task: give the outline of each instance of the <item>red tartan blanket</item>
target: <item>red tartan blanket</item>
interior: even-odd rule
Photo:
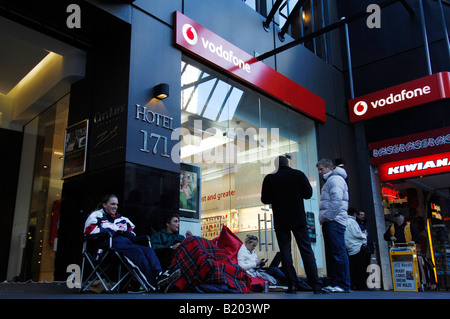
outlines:
[[[244,270],[237,265],[232,263],[224,251],[216,246],[210,241],[201,237],[191,236],[184,240],[178,248],[169,268],[170,270],[181,269],[181,275],[173,285],[180,291],[188,291],[198,285],[205,284],[218,284],[216,285],[226,284],[229,288],[241,293],[251,293],[251,282],[249,277]]]

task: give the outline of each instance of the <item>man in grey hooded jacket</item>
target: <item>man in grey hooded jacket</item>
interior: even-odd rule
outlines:
[[[349,200],[348,187],[346,182],[347,174],[345,170],[340,167],[335,167],[332,161],[328,159],[321,159],[316,166],[319,172],[326,181],[322,188],[319,210],[319,221],[322,226],[324,239],[327,264],[328,276],[331,280],[330,286],[324,288],[332,292],[350,292],[351,282],[350,284],[349,261],[345,244],[345,232],[348,214],[347,213]]]

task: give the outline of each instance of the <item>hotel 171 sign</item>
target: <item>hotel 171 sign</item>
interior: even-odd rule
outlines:
[[[182,49],[217,67],[226,72],[230,75],[254,87],[262,90],[274,98],[284,103],[289,105],[307,115],[324,122],[326,121],[325,107],[325,103],[323,99],[276,71],[257,59],[179,12],[175,12],[175,19],[176,24],[175,33],[175,43]]]
[[[349,100],[349,107],[350,121],[355,122],[412,107],[450,97],[450,72],[442,72],[432,75],[376,92]]]

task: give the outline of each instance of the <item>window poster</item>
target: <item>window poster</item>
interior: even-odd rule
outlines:
[[[200,206],[201,182],[201,167],[190,163],[181,163],[180,178],[180,216],[188,218],[199,219]]]
[[[88,121],[87,119],[70,126],[66,128],[65,133],[64,149],[63,166],[62,179],[81,174],[85,172],[86,166],[87,143],[88,135]]]

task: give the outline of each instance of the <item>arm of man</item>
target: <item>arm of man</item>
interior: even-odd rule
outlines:
[[[261,202],[265,204],[270,204],[273,202],[272,197],[273,192],[272,192],[271,188],[270,175],[267,175],[264,179],[263,181],[261,195]]]
[[[299,180],[300,178],[301,191],[302,197],[305,199],[309,199],[312,197],[313,191],[313,190],[309,181],[309,180],[306,175],[302,172],[301,172]]]
[[[334,179],[329,181],[333,183],[330,186],[330,198],[328,206],[326,213],[326,218],[329,220],[333,220],[337,215],[340,211],[340,210],[344,196],[345,191],[340,182],[340,180]]]

